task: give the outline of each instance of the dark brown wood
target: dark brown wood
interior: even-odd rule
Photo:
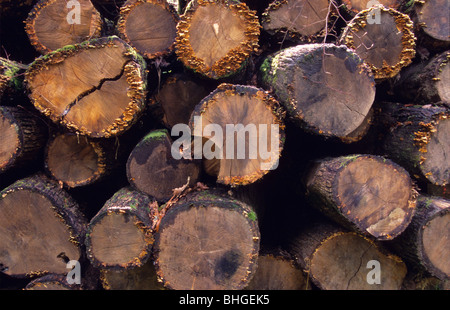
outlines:
[[[178,21],[178,15],[171,5],[166,1],[158,0],[128,0],[120,9],[120,15],[117,26],[118,33],[121,38],[135,48],[141,54],[150,59],[164,56],[173,51],[175,43],[176,32],[176,28]]]
[[[162,219],[158,232],[155,236],[154,252],[155,256],[155,264],[158,276],[167,288],[174,289],[243,289],[254,274],[259,249],[260,235],[256,213],[247,205],[225,194],[218,194],[211,190],[192,192],[174,204]]]
[[[151,252],[154,239],[153,234],[157,212],[157,205],[154,204],[152,198],[128,187],[121,189],[112,196],[89,222],[87,229],[85,244],[88,257],[93,265],[102,269],[110,269],[117,270],[130,269],[142,266],[149,258]]]
[[[19,167],[23,165],[29,164],[33,161],[42,157],[43,150],[46,142],[48,129],[45,123],[36,115],[23,108],[16,107],[0,106],[0,132],[1,136],[0,145],[0,174],[15,167]]]
[[[244,66],[246,61],[257,48],[260,31],[260,25],[255,11],[249,10],[246,4],[238,1],[222,0],[211,1],[197,0],[191,2],[189,7],[181,17],[177,27],[176,52],[179,60],[187,67],[200,74],[213,79],[222,79],[235,74]]]
[[[31,10],[27,19],[25,29],[29,37],[31,43],[40,53],[45,54],[63,47],[69,45],[77,44],[89,39],[100,37],[102,28],[102,20],[100,14],[95,8],[89,0],[65,1],[67,0],[40,0]]]
[[[415,56],[416,50],[415,36],[413,30],[413,23],[408,15],[401,13],[394,9],[377,6],[359,12],[347,25],[343,31],[339,41],[340,44],[344,44],[355,51],[372,69],[375,79],[379,82],[385,79],[391,78],[397,75],[401,69],[409,65]]]
[[[25,288],[25,290],[49,290],[53,291],[62,290],[77,290],[81,289],[80,285],[74,284],[69,284],[66,279],[66,275],[56,274],[47,274],[31,281]]]
[[[71,260],[80,260],[83,254],[82,249],[87,221],[84,216],[79,210],[77,204],[69,194],[59,187],[57,183],[52,181],[41,175],[35,175],[16,182],[3,190],[0,194],[0,264],[3,273],[17,277],[27,277],[51,273],[68,274],[66,263]]]
[[[190,124],[191,132],[194,137],[192,153],[195,158],[203,158],[205,171],[209,174],[216,177],[218,183],[234,186],[251,184],[261,179],[272,170],[277,168],[284,144],[284,112],[277,101],[267,92],[262,89],[251,86],[224,84],[220,85],[197,105],[191,117]]]
[[[351,228],[361,233],[380,240],[390,240],[402,233],[411,221],[415,209],[417,192],[408,172],[398,165],[388,159],[371,155],[353,155],[319,160],[313,164],[309,171],[305,182],[309,199],[311,203],[329,217],[345,227]]]
[[[29,96],[35,107],[53,121],[81,134],[96,138],[116,136],[128,129],[137,119],[144,107],[144,102],[146,94],[146,63],[128,44],[116,37],[112,36],[92,40],[71,46],[67,46],[36,59],[30,66],[26,73],[26,82],[30,92]]]
[[[298,262],[316,287],[323,290],[399,290],[406,275],[407,271],[406,265],[398,256],[386,251],[382,245],[357,233],[346,231],[335,225],[320,222],[303,229],[292,240],[290,244],[292,253],[296,255]],[[369,273],[373,270],[370,261],[378,261],[380,270],[380,284],[371,282],[375,276]]]
[[[298,124],[306,130],[320,136],[338,138],[345,142],[352,142],[360,140],[364,135],[370,124],[370,112],[375,96],[375,84],[373,76],[368,66],[355,53],[343,46],[336,46],[332,44],[307,44],[288,48],[267,57],[260,69],[262,83],[265,88],[272,91],[276,97],[284,107],[290,120]]]
[[[174,158],[172,151],[172,141],[167,130],[154,130],[147,134],[136,146],[132,151],[127,162],[127,175],[129,183],[138,190],[153,197],[159,201],[168,201],[174,194],[174,190],[182,187],[186,184],[191,187],[198,181],[201,169],[200,162],[196,160],[180,158]],[[174,152],[180,152],[177,148]]]

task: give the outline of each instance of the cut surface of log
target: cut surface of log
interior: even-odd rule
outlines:
[[[328,26],[327,23],[330,11],[333,7],[328,0],[311,1],[311,0],[282,1],[276,0],[270,4],[264,13],[262,19],[262,26],[264,30],[273,35],[279,33],[282,38],[291,38],[306,42],[310,42],[324,36]]]
[[[100,211],[92,218],[87,228],[86,241],[85,241],[88,257],[93,265],[105,269],[109,269],[122,270],[142,266],[149,258],[154,239],[153,234],[154,218],[157,211],[152,203],[153,201],[151,197],[140,193],[128,187],[125,187],[116,192],[104,205]]]
[[[170,199],[174,193],[174,189],[182,187],[186,184],[189,186],[196,184],[200,173],[200,162],[193,160],[181,158],[179,159],[173,157],[172,152],[172,142],[167,130],[154,130],[149,133],[138,143],[129,156],[127,163],[127,174],[129,182],[136,189],[153,197],[159,201],[166,201]]]
[[[0,173],[22,164],[29,163],[39,157],[45,143],[47,134],[47,127],[39,118],[22,108],[14,107],[0,106],[0,132],[1,136],[0,145]]]
[[[359,232],[381,240],[388,240],[396,237],[408,226],[414,213],[417,194],[411,179],[407,171],[390,160],[380,157],[369,155],[353,155],[326,159],[317,161],[310,170],[306,180],[306,187],[312,203],[326,214],[337,222],[349,228],[354,228]]]
[[[121,38],[135,48],[141,54],[150,59],[168,54],[173,50],[176,36],[176,26],[178,22],[178,15],[166,1],[156,0],[128,0],[120,9],[120,15],[117,28]]]
[[[416,1],[416,9],[418,21],[418,25],[422,28],[425,33],[434,40],[439,42],[444,43],[447,48],[450,46],[450,23],[448,11],[449,11],[449,5],[448,1],[444,0],[427,0],[423,1]]]
[[[172,206],[162,219],[158,232],[155,236],[155,244],[154,249],[157,274],[167,288],[176,289],[242,289],[251,278],[256,267],[256,261],[258,254],[260,237],[256,213],[248,206],[230,197],[217,195],[209,190],[190,194]]]
[[[359,12],[368,9],[373,6],[380,5],[381,5],[387,8],[392,8],[398,10],[399,10],[405,5],[405,1],[403,0],[379,0],[375,1],[367,0],[341,0],[342,4],[344,4],[347,11],[354,14],[355,15]]]
[[[216,177],[219,183],[233,186],[250,184],[260,179],[271,170],[276,169],[284,144],[284,113],[275,99],[262,89],[250,86],[234,85],[225,83],[220,85],[197,105],[191,117],[190,123],[191,131],[194,136],[194,159],[200,154],[205,160],[205,168],[207,173]],[[196,141],[200,137],[206,142],[202,145],[196,145]]]
[[[290,119],[298,123],[308,131],[328,137],[337,137],[344,141],[355,141],[363,137],[353,134],[367,121],[375,96],[375,83],[369,68],[356,54],[343,46],[336,46],[332,44],[306,44],[285,49],[268,57],[260,68],[263,86],[267,89],[272,89],[276,97],[285,108]]]
[[[70,133],[64,133],[62,134],[57,134],[48,141],[45,158],[45,167],[50,175],[54,178],[70,188],[92,184],[108,174],[111,167],[114,155],[114,148],[108,149],[105,143],[74,134]]]
[[[37,50],[43,54],[56,50],[65,46],[80,43],[86,40],[95,38],[100,36],[102,27],[102,22],[100,14],[95,8],[89,0],[66,1],[64,0],[41,0],[34,6],[27,19],[25,28],[31,43]]]
[[[0,264],[4,273],[17,277],[22,277],[40,274],[53,273],[66,274],[68,270],[65,265],[68,260],[79,260],[81,256],[81,245],[84,241],[86,221],[84,217],[79,211],[76,203],[71,196],[57,186],[57,183],[52,182],[41,176],[36,175],[16,182],[2,191],[0,195],[0,237]]]
[[[399,257],[387,252],[377,243],[357,233],[344,231],[335,226],[321,223],[312,228],[305,228],[291,243],[292,251],[296,254],[297,260],[312,281],[319,289],[328,290],[399,290],[406,275],[407,271],[406,265]],[[375,268],[379,268],[380,273],[377,277]]]
[[[238,1],[220,0],[213,1],[197,0],[192,5],[181,17],[177,27],[176,54],[185,66],[210,78],[219,79],[232,75],[238,71],[247,59],[258,47],[258,42],[260,31],[259,21],[254,11],[250,11],[245,3],[239,3]]]
[[[408,15],[399,12],[393,9],[388,9],[381,6],[377,6],[359,12],[348,24],[341,35],[340,43],[344,44],[355,51],[371,68],[377,81],[393,77],[397,75],[403,67],[409,66],[415,56],[416,48],[415,42],[416,38],[413,31],[413,23]],[[374,19],[373,23],[368,21]]]
[[[101,38],[62,48],[37,59],[31,64],[26,73],[26,82],[30,91],[30,98],[35,107],[53,121],[59,123],[76,132],[93,137],[110,137],[120,134],[135,122],[144,105],[146,90],[146,66],[144,60],[127,44],[118,38],[114,36]]]

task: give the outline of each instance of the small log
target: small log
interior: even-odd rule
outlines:
[[[332,44],[306,44],[285,49],[266,58],[260,69],[262,83],[265,88],[273,91],[276,97],[286,109],[289,119],[309,132],[326,137],[336,137],[345,142],[352,142],[360,140],[366,131],[370,122],[370,113],[375,96],[375,84],[373,76],[368,66],[355,53],[343,46],[336,46]]]
[[[297,257],[297,261],[309,276],[314,285],[323,290],[399,290],[407,272],[406,264],[398,257],[386,251],[383,246],[355,232],[349,232],[329,223],[315,223],[309,227],[303,229],[290,243],[291,251]],[[378,280],[376,273],[377,264],[380,272]]]
[[[37,278],[31,281],[24,289],[27,290],[49,290],[53,291],[62,290],[77,290],[81,289],[80,285],[74,284],[69,284],[66,279],[66,275],[56,274],[48,274]]]
[[[450,85],[450,66],[448,66],[450,59],[450,52],[446,50],[446,52],[436,55],[427,61],[414,64],[405,69],[401,74],[394,87],[396,92],[401,98],[407,102],[413,102],[416,104],[434,104],[439,105],[443,104],[450,107],[450,88],[447,86]]]
[[[262,26],[264,30],[272,36],[274,36],[282,42],[287,39],[297,43],[317,43],[324,40],[327,35],[331,32],[333,23],[336,19],[335,8],[333,4],[333,0],[299,0],[293,1],[281,0],[275,0],[270,4],[262,15]]]
[[[417,210],[410,224],[404,232],[397,238],[393,240],[391,245],[396,253],[418,270],[425,270],[430,274],[442,280],[450,280],[450,267],[448,263],[450,260],[450,229],[448,224],[450,220],[450,201],[439,197],[424,195],[420,195],[417,201]]]
[[[116,154],[113,141],[109,140],[95,140],[85,136],[81,136],[68,132],[70,133],[62,133],[54,134],[48,141],[45,152],[45,169],[50,176],[70,188],[89,185],[99,181],[109,175],[117,165],[115,157]]]
[[[258,181],[271,170],[276,169],[284,144],[284,112],[280,107],[277,101],[267,92],[262,89],[251,86],[224,84],[220,85],[197,105],[191,117],[190,126],[194,139],[193,148],[194,158],[203,158],[205,171],[209,174],[217,177],[217,183],[234,186],[245,185]]]
[[[137,119],[144,107],[144,102],[146,94],[146,69],[145,61],[127,44],[118,38],[114,36],[101,38],[62,48],[39,58],[34,61],[27,70],[25,79],[30,92],[29,96],[36,108],[54,122],[59,123],[80,134],[96,138],[116,136],[128,129]]]
[[[69,45],[80,43],[89,39],[100,37],[103,23],[100,14],[95,8],[89,0],[65,1],[67,0],[40,0],[31,10],[27,19],[25,29],[31,43],[39,53],[45,54],[63,47]]]
[[[48,129],[46,125],[41,119],[24,108],[14,107],[0,106],[0,132],[1,136],[0,145],[0,174],[13,168],[29,164],[34,160],[42,157],[42,152],[46,142]]]
[[[86,223],[84,216],[79,210],[77,204],[69,194],[59,187],[56,182],[52,182],[44,176],[36,175],[17,181],[0,193],[0,267],[5,274],[17,277],[26,277],[50,273],[67,274],[68,270],[66,264],[70,260],[79,260],[82,256],[82,246],[84,242]]]
[[[256,12],[249,10],[246,4],[238,1],[222,0],[209,1],[203,0],[191,1],[190,6],[182,16],[177,26],[176,53],[180,61],[187,67],[200,74],[213,79],[221,79],[236,74],[243,66],[252,53],[257,49],[260,31],[260,26]]]
[[[413,23],[408,15],[399,12],[393,9],[388,9],[381,6],[375,6],[360,12],[350,21],[343,31],[339,41],[340,44],[344,44],[355,51],[371,68],[377,82],[396,76],[401,69],[409,65],[415,56],[416,51],[415,36],[413,30]]]
[[[345,227],[353,229],[360,233],[382,240],[389,240],[394,238],[404,231],[410,222],[415,209],[417,192],[407,171],[390,160],[381,157],[369,155],[353,155],[325,159],[316,161],[309,170],[305,181],[308,197],[311,203],[329,217]]]
[[[117,26],[117,30],[121,38],[132,46],[142,55],[149,59],[165,56],[174,50],[176,34],[176,28],[178,21],[178,15],[171,5],[168,4],[167,1],[155,0],[128,0],[120,9],[120,14]]]
[[[382,149],[385,154],[408,170],[411,175],[418,180],[428,182],[440,186],[445,186],[450,184],[450,164],[446,154],[450,154],[450,143],[448,134],[450,131],[450,114],[449,110],[443,107],[421,106],[405,106],[400,104],[390,103],[384,103],[382,109],[382,114],[379,118],[381,122],[386,122],[386,128],[390,128],[389,133],[382,143]]]
[[[272,251],[274,250],[266,251],[266,250],[259,254],[257,263],[258,267],[252,279],[245,288],[247,290],[307,290],[311,289],[308,283],[307,277],[303,272],[293,257],[285,251]]]
[[[93,266],[103,269],[112,269],[117,270],[130,269],[142,266],[149,258],[154,240],[153,235],[153,230],[155,223],[155,217],[158,211],[151,197],[140,193],[128,187],[124,187],[115,193],[103,206],[88,224],[85,243],[88,257]]]
[[[256,270],[256,261],[258,256],[260,235],[256,213],[247,205],[224,194],[219,194],[211,190],[192,192],[171,206],[161,221],[158,232],[155,236],[154,254],[155,258],[155,264],[158,276],[166,287],[172,289],[241,289],[247,285]]]
[[[185,185],[194,186],[199,178],[201,167],[199,161],[180,158],[174,158],[172,153],[173,149],[172,142],[167,130],[153,130],[142,139],[131,152],[126,165],[128,181],[133,187],[142,192],[153,197],[159,201],[168,201],[174,194],[174,190]],[[175,152],[180,152],[177,148]]]

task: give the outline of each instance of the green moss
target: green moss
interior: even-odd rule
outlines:
[[[164,129],[158,129],[150,132],[142,139],[142,143],[146,143],[150,141],[157,140],[161,140],[166,139],[166,138],[169,134],[168,135],[168,130]]]
[[[247,214],[249,215],[247,215],[250,220],[255,221],[257,220],[257,216],[255,212],[252,211]]]

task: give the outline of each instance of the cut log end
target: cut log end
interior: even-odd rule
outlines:
[[[164,1],[154,0],[139,1],[135,0],[129,0],[120,8],[120,15],[117,28],[120,36],[123,39],[148,59],[164,56],[171,52],[174,48],[176,33],[176,26],[178,22],[178,15],[168,3]]]
[[[36,4],[26,20],[26,31],[30,39],[31,44],[41,53],[45,54],[63,47],[67,45],[77,44],[89,39],[95,38],[100,36],[102,27],[102,20],[99,12],[97,11],[89,0],[81,0],[71,3],[66,1],[56,0],[41,0]]]
[[[425,33],[436,41],[445,42],[448,49],[450,42],[450,23],[448,11],[449,9],[448,1],[444,0],[426,0],[428,1],[417,2],[416,9],[418,19],[418,23]]]
[[[7,114],[4,107],[0,107],[0,131],[2,135],[2,138],[0,142],[0,171],[6,170],[11,164],[14,160],[20,150],[20,133],[17,124],[15,124],[14,119],[10,119]]]
[[[179,59],[189,68],[210,78],[221,79],[236,73],[254,50],[258,48],[258,42],[260,31],[259,21],[254,11],[250,11],[245,3],[225,0],[207,1],[199,0],[183,15],[177,27],[176,50]]]
[[[146,93],[146,82],[145,62],[129,45],[116,37],[105,37],[60,49],[36,60],[29,68],[26,74],[26,79],[30,92],[30,97],[36,108],[55,122],[60,123],[81,134],[93,137],[108,137],[119,135],[135,122],[143,107]]]

